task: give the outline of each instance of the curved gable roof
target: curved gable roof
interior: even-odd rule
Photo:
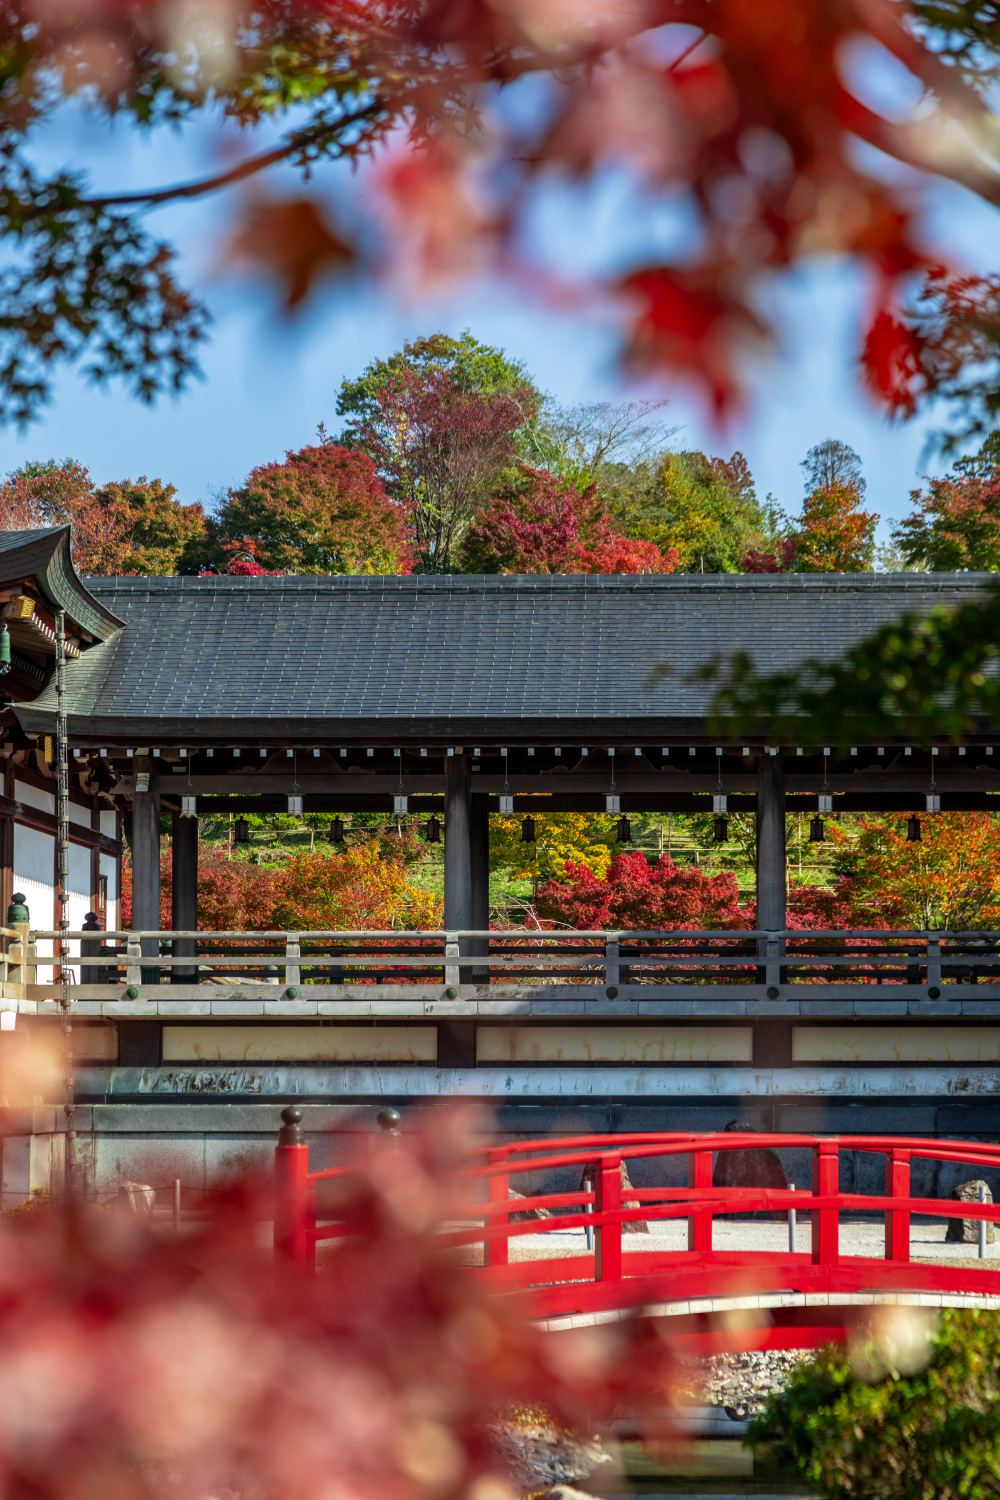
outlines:
[[[123,622],[85,586],[72,561],[71,550],[71,526],[18,531],[0,531],[0,578],[11,579],[32,576],[53,609],[63,608],[72,621],[99,641],[107,640],[122,627]]]

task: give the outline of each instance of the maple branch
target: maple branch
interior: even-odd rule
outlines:
[[[964,165],[951,156],[944,162],[917,148],[912,131],[886,121],[843,89],[838,98],[840,119],[846,128],[870,145],[916,170],[956,182],[993,206],[1000,208],[1000,178],[986,170],[970,152],[969,161]]]
[[[296,152],[352,125],[373,117],[384,107],[380,99],[332,123],[324,123],[297,133],[281,146],[247,159],[231,169],[198,181],[167,188],[79,199],[80,206],[101,208],[137,204],[152,206],[179,199],[189,199],[232,185],[288,158]]]

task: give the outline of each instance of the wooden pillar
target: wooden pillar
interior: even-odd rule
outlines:
[[[133,793],[132,832],[132,929],[160,930],[160,858],[159,838],[160,800],[157,764],[153,757],[136,756],[133,763],[136,780],[144,773],[149,774],[149,791]],[[142,943],[142,957],[156,958],[160,955],[158,940],[148,939]],[[143,982],[158,982],[159,970],[148,972],[144,969]]]
[[[472,925],[472,877],[471,844],[472,806],[470,763],[466,755],[445,756],[444,855],[444,922],[446,930],[467,929]]]
[[[174,813],[172,819],[172,901],[171,924],[174,929],[197,930],[198,834],[198,819]],[[172,966],[171,983],[195,983],[197,976],[196,965]],[[196,939],[173,939],[172,951],[174,957],[195,957],[197,950]]]
[[[786,871],[784,775],[781,758],[765,749],[758,766],[756,866],[757,927],[767,931],[784,930],[786,923]]]
[[[471,808],[470,821],[470,928],[484,930],[489,928],[489,824],[488,795],[474,792],[470,799]],[[470,949],[472,957],[487,957],[489,949],[489,938],[471,940]],[[482,976],[488,979],[488,971]]]

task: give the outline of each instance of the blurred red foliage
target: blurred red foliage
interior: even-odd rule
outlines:
[[[681,867],[665,856],[652,866],[643,853],[622,853],[612,861],[604,880],[585,867],[567,861],[566,871],[571,883],[549,880],[538,887],[537,906],[541,916],[581,929],[745,929],[753,926],[749,907],[741,906],[736,878],[727,872],[711,877],[695,867]]]
[[[435,1243],[435,1229],[461,1205],[461,1171],[473,1142],[467,1117],[442,1110],[416,1135],[376,1144],[357,1172],[331,1183],[346,1236],[330,1245],[316,1275],[278,1274],[260,1240],[260,1220],[269,1216],[268,1200],[244,1187],[216,1197],[207,1219],[180,1237],[120,1212],[57,1203],[0,1224],[0,1365],[6,1393],[0,1411],[0,1486],[14,1500],[195,1500],[208,1495],[330,1500],[514,1500],[489,1439],[489,1425],[505,1406],[544,1405],[558,1422],[589,1432],[627,1405],[642,1413],[664,1404],[673,1377],[669,1349],[642,1318],[556,1336],[533,1326],[518,1298],[491,1295]]]

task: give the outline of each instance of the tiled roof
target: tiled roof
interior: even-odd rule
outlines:
[[[34,577],[41,591],[54,609],[64,608],[70,620],[101,641],[108,639],[119,627],[121,623],[110,610],[100,603],[75,571],[70,554],[70,529],[69,525],[54,528],[0,532],[0,581]]]
[[[665,733],[673,722],[691,729],[705,710],[706,688],[684,681],[687,672],[713,655],[742,647],[765,669],[783,668],[808,655],[834,655],[860,636],[906,612],[967,599],[984,584],[985,574],[858,575],[689,575],[655,576],[152,578],[87,579],[89,591],[127,627],[71,664],[67,674],[72,732],[110,739],[238,734],[251,723],[259,736],[269,723],[276,735],[412,730],[426,735],[539,729],[547,723],[618,727],[628,723]],[[45,728],[55,704],[51,693],[17,711],[25,728]],[[670,666],[669,677],[653,681],[653,668]]]

